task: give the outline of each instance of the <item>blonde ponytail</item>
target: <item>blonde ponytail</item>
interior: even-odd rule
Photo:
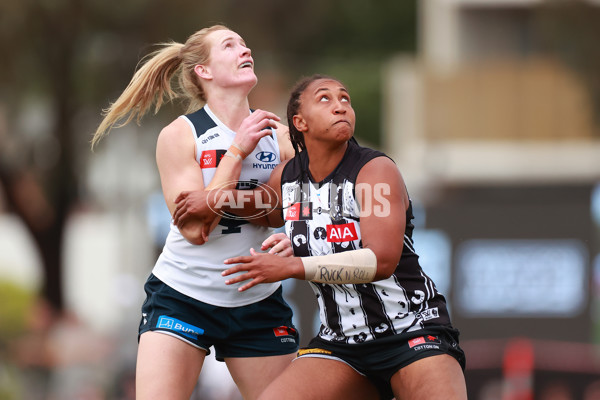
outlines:
[[[178,96],[171,86],[171,79],[181,65],[180,52],[184,45],[176,42],[159,44],[161,48],[148,55],[141,61],[143,65],[135,73],[132,79],[126,88],[116,101],[103,111],[104,118],[97,129],[92,140],[92,147],[114,127],[121,127],[126,125],[135,118],[137,124],[155,102],[154,113],[158,112],[165,101],[171,101]]]
[[[154,103],[154,113],[158,112],[162,105],[179,97],[185,97],[188,102],[187,112],[197,109],[201,103],[207,100],[199,78],[194,72],[194,67],[199,64],[204,64],[208,62],[210,51],[210,46],[205,37],[210,33],[217,30],[229,30],[224,25],[215,25],[198,31],[189,37],[185,44],[173,42],[159,44],[160,48],[147,56],[141,61],[142,65],[135,73],[131,81],[118,99],[101,113],[104,117],[93,136],[91,144],[92,148],[114,127],[118,128],[126,125],[134,119],[138,123]],[[171,81],[175,74],[179,74],[179,93],[172,88]]]

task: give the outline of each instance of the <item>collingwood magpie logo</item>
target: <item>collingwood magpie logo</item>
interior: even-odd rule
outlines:
[[[276,165],[272,162],[275,162],[277,157],[275,153],[267,151],[262,151],[255,154],[256,159],[262,163],[253,163],[253,168],[264,169],[274,169]]]

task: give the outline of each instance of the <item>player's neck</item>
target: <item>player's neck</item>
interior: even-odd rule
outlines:
[[[217,117],[222,122],[229,128],[235,132],[238,130],[242,122],[249,114],[249,104],[247,96],[226,96],[212,95],[207,103],[210,109]]]
[[[330,174],[332,173],[342,160],[345,154],[347,147],[347,142],[344,145],[333,148],[328,148],[324,146],[313,146],[307,147],[306,151],[308,152],[309,162],[309,170],[315,182],[319,182],[326,178]]]

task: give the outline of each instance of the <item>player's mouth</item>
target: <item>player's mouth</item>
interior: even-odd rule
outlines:
[[[246,61],[240,64],[238,68],[241,69],[248,68],[252,69],[253,67],[253,63],[250,59],[249,61]]]

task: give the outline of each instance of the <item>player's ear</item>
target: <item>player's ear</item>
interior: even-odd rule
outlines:
[[[306,122],[303,117],[299,114],[295,114],[297,115],[294,115],[292,121],[296,129],[300,132],[304,132],[307,130],[307,126]]]
[[[194,71],[200,78],[208,80],[212,79],[212,75],[209,68],[206,65],[198,64],[194,66]]]

